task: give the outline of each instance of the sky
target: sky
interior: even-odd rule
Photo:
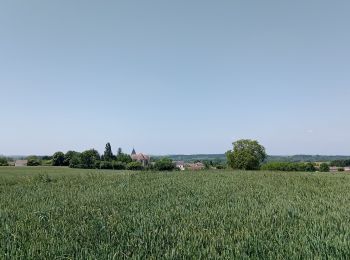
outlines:
[[[0,154],[12,155],[51,154],[57,151],[97,149],[102,153],[106,142],[110,142],[115,152],[119,146],[129,153],[134,146],[136,151],[160,155],[169,154],[222,153],[232,148],[232,142],[241,138],[256,139],[273,155],[311,154],[350,155],[350,1],[340,0],[249,1],[245,0],[147,0],[102,1],[78,0],[0,0],[0,108],[1,112],[0,137]]]

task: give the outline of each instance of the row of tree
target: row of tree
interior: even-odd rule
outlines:
[[[346,160],[337,160],[331,161],[330,165],[336,167],[349,167],[350,165],[350,159]]]
[[[264,147],[255,140],[243,139],[237,141],[233,143],[233,150],[229,150],[226,154],[227,160],[229,166],[234,169],[251,170],[257,170],[261,169],[264,170],[287,171],[295,171],[314,172],[318,170],[322,172],[329,172],[331,167],[326,163],[322,163],[317,169],[314,164],[310,162],[305,163],[289,162],[265,162],[267,155]],[[332,165],[343,167],[350,164],[350,160],[342,160],[338,161],[334,161]]]
[[[175,166],[170,158],[163,158],[158,160],[153,164],[145,166],[142,165],[141,162],[133,161],[130,155],[123,153],[121,148],[119,147],[116,155],[113,154],[111,145],[107,142],[104,153],[101,156],[98,151],[94,149],[87,150],[81,153],[74,151],[68,151],[67,153],[59,152],[54,153],[52,157],[52,166],[68,166],[72,168],[97,169],[132,170],[157,170],[166,171],[174,170]]]

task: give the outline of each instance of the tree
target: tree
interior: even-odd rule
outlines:
[[[113,159],[113,155],[110,143],[107,143],[105,147],[104,156],[104,160],[107,161],[111,161]]]
[[[112,162],[108,161],[101,161],[100,164],[100,169],[113,169]]]
[[[258,141],[246,139],[242,139],[237,141],[233,143],[233,150],[229,150],[226,154],[228,163],[233,169],[254,170],[259,169],[261,164],[265,159],[267,155],[263,146],[258,143]]]
[[[156,162],[154,166],[155,168],[156,169],[160,171],[170,171],[174,170],[175,166],[173,162],[170,158],[163,158],[157,161]]]
[[[117,156],[121,155],[122,153],[122,148],[119,147],[117,152]]]
[[[80,154],[80,163],[82,168],[94,168],[98,167],[99,168],[100,155],[99,155],[98,151],[94,150],[95,149],[91,149],[86,151],[85,151]]]
[[[116,161],[119,161],[127,164],[128,163],[132,162],[132,160],[131,156],[127,154],[122,153],[118,155],[117,154]]]
[[[132,162],[131,162],[126,165],[126,169],[129,170],[142,170],[143,168],[142,164],[140,162],[134,161]]]
[[[70,166],[71,161],[73,157],[78,157],[80,153],[75,151],[70,151],[66,152],[66,153],[64,157],[64,166]]]
[[[112,165],[114,170],[125,170],[126,168],[126,164],[122,162],[118,161],[113,161]]]
[[[329,172],[330,170],[330,168],[328,164],[326,163],[321,163],[320,166],[320,171],[323,172]]]
[[[41,160],[36,156],[28,156],[27,159],[27,166],[37,166],[41,165]]]
[[[73,155],[70,159],[69,162],[69,167],[72,168],[82,168],[80,156],[80,154],[78,153],[74,154]]]
[[[63,152],[57,152],[53,155],[52,160],[52,165],[55,166],[64,166],[64,164],[65,156]]]
[[[6,158],[2,157],[0,157],[0,166],[8,166],[8,162]]]

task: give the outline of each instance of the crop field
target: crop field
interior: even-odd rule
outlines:
[[[128,258],[145,259],[168,259],[249,258],[256,259],[325,258],[350,259],[350,176],[345,173],[312,173],[220,171],[180,172],[136,172],[85,170],[49,167],[33,168],[1,167],[0,172],[0,259],[124,259]]]

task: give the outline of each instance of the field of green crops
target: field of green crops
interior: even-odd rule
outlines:
[[[277,259],[300,258],[306,259],[315,258],[350,258],[350,176],[345,173],[299,173],[220,171],[180,172],[165,173],[82,170],[63,168],[17,168],[1,167],[0,172],[0,259],[122,259],[126,258],[149,259],[250,258]]]

